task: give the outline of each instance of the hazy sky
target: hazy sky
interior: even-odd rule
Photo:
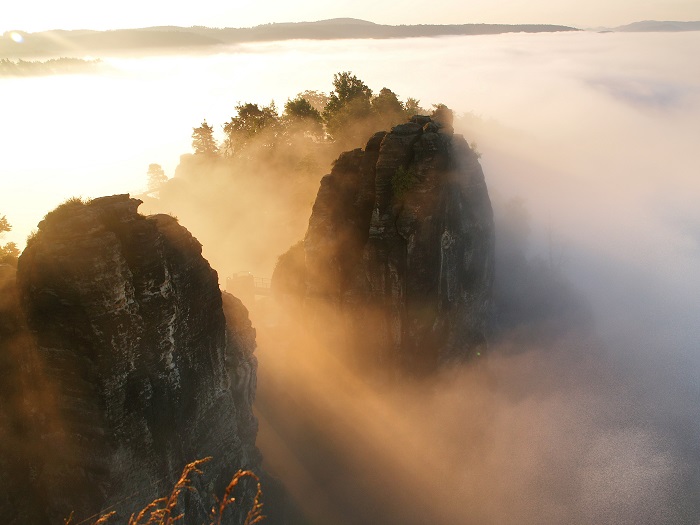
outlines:
[[[459,0],[436,0],[427,9],[424,0],[409,0],[379,3],[372,0],[339,0],[332,2],[317,0],[290,2],[283,0],[238,0],[230,3],[217,0],[201,0],[195,3],[174,3],[161,0],[154,1],[132,0],[97,2],[86,0],[66,0],[59,2],[50,2],[45,0],[7,1],[0,19],[0,32],[15,29],[29,31],[52,29],[107,29],[161,25],[232,27],[252,26],[271,22],[304,21],[340,17],[360,18],[378,23],[397,24],[436,23],[549,23],[571,25],[579,27],[614,26],[641,20],[700,20],[700,2],[696,0],[589,0],[585,2],[570,0],[473,0],[466,2]]]

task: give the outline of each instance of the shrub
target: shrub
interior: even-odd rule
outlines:
[[[44,220],[55,219],[68,215],[77,208],[89,205],[92,200],[80,197],[71,197],[62,203],[53,210],[49,212],[44,216]]]

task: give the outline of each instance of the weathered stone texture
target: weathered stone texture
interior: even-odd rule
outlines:
[[[258,425],[252,413],[256,374],[255,335],[244,307],[234,297],[227,297],[226,317],[216,274],[201,254],[201,244],[174,218],[166,215],[142,216],[136,212],[140,202],[124,194],[92,200],[89,204],[69,203],[48,214],[19,260],[18,281],[29,326],[36,343],[43,370],[35,370],[37,381],[46,381],[56,388],[56,419],[62,423],[54,435],[43,434],[40,439],[58,445],[59,460],[45,461],[40,478],[45,482],[47,514],[58,523],[72,511],[83,517],[115,503],[116,509],[123,517],[156,497],[167,494],[187,462],[213,455],[205,470],[205,489],[219,493],[238,468],[259,468],[260,457],[254,443]],[[201,506],[199,514],[192,512],[189,516],[199,519],[209,503],[192,498],[192,507]]]
[[[388,360],[417,371],[429,371],[448,361],[475,356],[485,348],[488,321],[492,306],[492,287],[494,271],[494,228],[492,210],[482,170],[477,157],[462,136],[453,134],[450,119],[418,116],[407,123],[373,136],[365,149],[343,153],[322,181],[304,240],[306,266],[304,278],[306,285],[307,319],[321,319],[320,328],[336,333],[355,354],[363,354],[371,360]]]

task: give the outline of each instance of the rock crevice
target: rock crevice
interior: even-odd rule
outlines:
[[[450,119],[441,113],[435,117],[415,116],[409,122],[372,136],[365,149],[342,153],[330,173],[322,179],[304,240],[305,269],[296,279],[303,280],[307,319],[340,340],[350,353],[372,361],[391,361],[416,371],[432,370],[451,360],[478,356],[484,350],[491,307],[494,269],[494,228],[492,211],[483,173],[476,154],[462,136],[453,133]],[[283,266],[277,273],[277,278],[290,280]]]
[[[48,214],[19,260],[17,279],[28,325],[35,340],[42,369],[32,371],[55,386],[57,402],[55,417],[62,424],[57,432],[40,436],[59,445],[60,459],[44,462],[41,478],[46,490],[46,514],[59,522],[71,512],[84,517],[118,501],[115,508],[123,517],[170,490],[187,462],[213,455],[214,460],[206,466],[206,481],[217,494],[239,468],[259,468],[261,458],[255,446],[257,423],[252,411],[256,377],[255,334],[244,307],[233,297],[222,298],[216,273],[202,256],[200,243],[170,215],[141,216],[136,212],[141,201],[120,195],[85,202],[70,201]],[[211,507],[202,499],[200,513]]]

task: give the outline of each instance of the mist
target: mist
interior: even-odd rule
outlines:
[[[498,249],[497,282],[536,282],[519,297],[508,287],[500,305],[516,305],[495,329],[488,358],[426,380],[404,382],[366,377],[342,361],[314,334],[298,333],[290,304],[248,303],[258,333],[260,446],[269,470],[286,485],[293,506],[311,523],[697,523],[700,519],[699,402],[700,220],[697,146],[700,142],[700,34],[524,34],[387,41],[290,42],[240,46],[222,55],[104,59],[111,70],[100,75],[0,81],[0,110],[11,124],[0,129],[0,142],[11,146],[0,160],[3,187],[0,210],[15,227],[9,240],[20,242],[47,210],[71,196],[143,191],[148,163],[160,162],[174,184],[194,185],[160,203],[146,201],[141,212],[171,211],[203,244],[203,253],[219,272],[222,288],[227,275],[243,270],[269,277],[279,255],[303,237],[318,180],[331,166],[319,165],[292,199],[272,192],[283,189],[264,179],[270,166],[252,166],[244,176],[225,184],[186,177],[179,158],[190,149],[191,130],[205,118],[217,129],[231,117],[236,102],[279,103],[309,88],[328,93],[333,73],[349,69],[376,91],[388,86],[402,98],[417,97],[424,107],[443,102],[461,115],[457,129],[478,146],[495,213]],[[216,206],[218,221],[194,205],[207,195]],[[227,207],[237,219],[220,216]],[[531,305],[544,305],[528,316]]]
[[[265,451],[285,442],[287,452],[266,455],[273,472],[293,473],[287,483],[298,505],[318,522],[359,523],[695,523],[698,519],[698,379],[697,336],[698,288],[697,183],[691,154],[700,137],[700,75],[685,51],[699,49],[697,35],[672,43],[663,36],[629,40],[599,35],[591,48],[583,43],[593,35],[575,35],[554,53],[543,40],[485,48],[460,47],[439,64],[452,66],[439,77],[426,68],[417,83],[445,78],[439,100],[467,110],[459,125],[467,138],[478,145],[497,221],[497,283],[518,284],[507,241],[520,243],[515,249],[526,267],[524,282],[544,274],[520,299],[507,289],[501,303],[515,301],[523,322],[510,318],[494,338],[487,361],[405,389],[360,377],[325,356],[334,350],[305,340],[280,358],[279,344],[261,339],[261,445]],[[509,217],[514,198],[523,207],[525,217]],[[282,408],[271,408],[281,394],[291,398]],[[534,316],[522,312],[545,304]],[[452,88],[463,92],[457,106]],[[472,60],[480,53],[491,61]]]

